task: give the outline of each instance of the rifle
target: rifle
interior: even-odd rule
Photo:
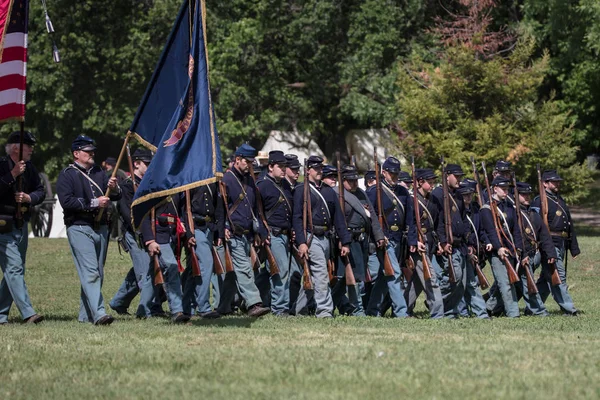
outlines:
[[[482,162],[482,167],[484,174],[485,182],[489,197],[490,208],[495,229],[497,237],[502,247],[502,237],[504,237],[510,242],[504,233],[504,231],[500,228],[498,220],[497,207],[493,198],[493,194],[491,191],[485,165],[485,162]],[[499,256],[501,260],[504,264],[506,268],[508,277],[511,284],[513,284],[519,281],[519,278],[510,262],[506,256],[502,257]]]
[[[193,237],[195,237],[195,228],[194,223],[191,206],[190,190],[185,190],[186,204],[186,209],[189,228]],[[201,275],[200,264],[194,249],[189,247],[187,254],[190,258],[192,270],[192,277],[200,277]]]
[[[310,241],[308,240],[307,233],[307,223],[309,208],[311,208],[311,204],[309,182],[308,175],[307,158],[304,161],[304,170],[303,203],[303,228],[304,236],[306,241],[306,245],[310,247],[309,245]],[[312,290],[313,286],[310,275],[310,271],[308,263],[307,257],[299,257],[296,249],[295,255],[296,254],[297,259],[299,259],[303,267],[303,286],[304,290]],[[310,221],[311,229],[312,233],[312,211],[311,209]]]
[[[341,172],[341,168],[340,155],[337,151],[337,164],[338,186],[338,200],[340,204],[342,215],[344,216],[344,220],[346,223],[345,210],[345,198],[344,189]],[[351,286],[355,286],[356,282],[351,263],[349,258],[346,254],[346,256],[341,256],[342,261],[345,266],[345,271],[346,285]]]
[[[268,232],[271,232],[265,216],[264,212],[264,208],[261,195],[259,191],[254,173],[253,165],[251,164],[249,165],[250,171],[250,175],[252,176],[254,183],[259,215]],[[270,270],[270,276],[281,273],[280,272],[278,265],[271,248],[270,245],[265,243],[263,247],[265,249],[267,256],[267,260],[269,264]],[[255,250],[254,255],[258,258]],[[252,251],[251,254],[252,257]]]
[[[512,177],[514,188],[515,205],[517,212],[517,221],[521,234],[522,248],[524,252],[525,249],[525,243],[524,236],[525,232],[523,228],[523,223],[519,195],[516,178],[516,177],[513,171]],[[537,294],[538,290],[535,282],[527,264],[520,262],[521,267],[525,269],[528,291],[529,294]]]
[[[217,251],[214,246],[211,246],[212,255],[213,257],[214,273],[218,275],[220,275],[224,274],[224,269],[223,264],[219,255]]]
[[[413,185],[413,202],[418,238],[419,242],[426,244],[426,238],[421,229],[421,219],[419,203],[418,198],[418,194],[416,173],[414,160],[414,156],[412,156],[411,161]],[[430,265],[428,258],[424,251],[419,251],[417,246],[417,252],[420,254],[423,267],[423,274],[424,280],[431,280],[431,276]]]
[[[234,271],[233,263],[227,240],[223,240],[223,245],[225,256],[225,269],[226,273]],[[227,217],[228,221],[229,219],[230,226],[233,230],[233,224],[231,218],[229,214],[229,210],[227,198],[227,193],[225,184],[222,180],[219,183],[220,190],[223,200]]]
[[[479,262],[475,262],[473,259],[469,258],[469,262],[470,261],[478,277],[479,284],[482,289],[486,289],[490,287],[490,283],[480,267]],[[470,157],[474,176],[474,180],[476,181],[476,190],[478,202],[480,209],[483,205],[483,198],[481,189],[480,178],[473,156]],[[479,250],[477,256],[480,257]]]
[[[543,222],[547,229],[550,231],[549,227],[548,218],[548,206],[546,193],[542,182],[540,166],[541,165],[537,164],[537,170],[538,182],[540,201],[540,210]],[[549,264],[551,275],[551,281],[553,286],[560,285],[562,282],[555,264]]]
[[[382,189],[381,184],[380,167],[378,161],[377,153],[377,149],[375,147],[374,152],[374,156],[376,179],[376,188],[378,215],[379,223],[383,229],[384,226],[383,204],[381,194]],[[384,276],[394,276],[394,271],[392,266],[390,257],[386,248],[383,251],[383,256]]]
[[[160,268],[159,255],[157,254],[153,255],[154,277],[154,285],[161,285],[164,287],[165,281],[164,283],[164,278],[161,267]],[[151,229],[155,240],[156,238],[156,225],[155,212],[155,208],[152,208],[150,217]]]
[[[450,198],[447,179],[446,165],[443,156],[441,157],[442,177],[443,201],[444,216],[444,220],[446,239],[446,243],[453,244],[452,221],[451,209],[449,204]],[[452,261],[452,253],[447,255],[448,261],[448,269],[449,279],[450,283],[455,283],[456,279],[453,262]]]

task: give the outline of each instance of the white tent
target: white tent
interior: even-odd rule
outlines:
[[[267,154],[269,151],[276,150],[280,150],[287,154],[292,153],[297,155],[302,165],[304,159],[309,157],[311,155],[318,155],[324,157],[324,154],[316,142],[311,138],[309,133],[301,133],[297,131],[286,132],[280,131],[271,131],[269,136],[261,151]]]

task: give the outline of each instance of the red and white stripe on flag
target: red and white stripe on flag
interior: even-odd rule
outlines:
[[[28,0],[0,0],[0,33],[1,37],[0,70],[0,121],[9,120],[23,120],[25,115],[27,51],[28,4]]]

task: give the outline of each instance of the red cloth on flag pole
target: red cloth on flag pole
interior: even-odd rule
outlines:
[[[0,60],[0,121],[11,120],[24,120],[25,110],[27,50],[28,16],[28,0],[0,0],[0,35],[1,39]]]

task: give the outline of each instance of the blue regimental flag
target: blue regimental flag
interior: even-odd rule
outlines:
[[[132,206],[132,221],[135,227],[139,226],[145,215],[155,206],[171,195],[175,195],[186,190],[213,182],[222,177],[221,154],[210,93],[205,24],[205,6],[202,0],[185,0],[133,122],[128,135],[132,135],[144,145],[156,153],[136,192]]]

